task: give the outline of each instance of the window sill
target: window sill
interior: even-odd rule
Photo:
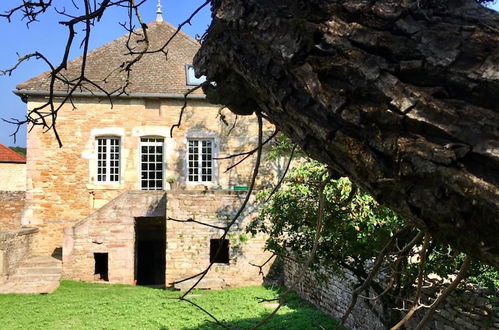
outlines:
[[[88,190],[119,190],[124,189],[124,184],[118,183],[91,183],[86,185]]]

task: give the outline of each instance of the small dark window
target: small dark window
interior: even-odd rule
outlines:
[[[228,264],[229,262],[229,240],[226,239],[222,240],[218,239],[211,239],[210,242],[210,263],[224,263]]]
[[[108,253],[94,253],[94,258],[95,264],[94,275],[96,275],[97,279],[100,280],[109,281],[108,274]]]

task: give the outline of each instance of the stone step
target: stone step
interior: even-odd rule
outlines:
[[[45,294],[50,293],[56,290],[59,286],[59,282],[55,282],[51,281],[52,282],[40,282],[36,284],[31,285],[19,284],[14,283],[13,285],[5,286],[0,286],[0,293],[5,294]]]
[[[21,266],[16,270],[16,274],[23,275],[30,275],[30,274],[38,276],[39,275],[50,274],[48,275],[56,274],[60,274],[62,270],[62,267],[57,267],[59,266],[53,267],[39,267]]]
[[[32,256],[25,259],[20,265],[21,267],[24,266],[36,266],[45,267],[56,266],[61,265],[61,261],[55,258],[51,257],[36,256]]]
[[[38,261],[34,262],[27,261],[20,263],[19,267],[59,267],[61,264],[61,262],[47,261]]]
[[[37,275],[33,274],[16,274],[9,277],[9,281],[20,282],[26,283],[40,281],[59,281],[61,278],[61,274],[41,274]]]
[[[59,282],[62,276],[62,262],[58,259],[51,256],[29,256],[24,259],[14,273],[8,278],[7,282],[0,284],[0,293],[33,294],[39,294],[50,293],[56,290],[59,286]]]

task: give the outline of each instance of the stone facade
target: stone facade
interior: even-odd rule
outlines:
[[[25,191],[0,191],[0,232],[16,229],[20,227],[20,222],[22,214],[25,204]]]
[[[215,156],[224,156],[254,148],[256,141],[257,124],[253,117],[238,118],[238,124],[233,130],[219,119],[219,107],[207,104],[205,100],[190,99],[183,118],[183,125],[170,136],[170,129],[178,120],[184,100],[166,99],[152,101],[143,99],[120,99],[115,101],[112,106],[103,99],[79,99],[78,108],[73,111],[69,104],[61,110],[57,120],[62,124],[57,128],[64,144],[61,149],[52,135],[43,133],[42,130],[34,130],[28,135],[27,180],[26,209],[22,221],[23,226],[35,226],[41,229],[35,245],[36,253],[50,253],[53,249],[62,245],[63,228],[72,225],[86,217],[125,191],[140,189],[140,138],[146,136],[160,137],[164,139],[164,167],[165,178],[173,178],[172,188],[191,190],[220,189],[229,189],[234,186],[246,184],[253,165],[253,157],[225,174],[225,170],[234,160],[218,160],[215,166],[215,182],[204,185],[193,185],[186,181],[186,160],[187,138],[212,138],[215,143]],[[104,184],[96,183],[96,138],[102,136],[119,137],[121,144],[121,156],[120,181],[116,184]],[[42,100],[34,100],[28,103],[29,108],[39,105]],[[226,120],[231,124],[236,117],[226,112]],[[165,182],[166,189],[170,189],[169,184]]]
[[[271,253],[264,251],[265,239],[263,235],[252,236],[244,232],[245,226],[255,217],[255,212],[249,207],[235,224],[227,238],[229,242],[229,258],[228,263],[215,263],[208,275],[199,283],[198,288],[220,288],[247,285],[261,285],[264,279],[259,273],[259,269],[251,264],[256,265],[263,264],[269,257]],[[204,270],[210,264],[210,241],[219,239],[224,230],[204,226],[197,223],[187,223],[168,221],[167,228],[166,283],[171,283],[187,278]],[[189,218],[215,226],[224,227],[231,221],[245,197],[245,193],[239,194],[234,192],[218,191],[205,192],[193,191],[176,191],[167,194],[167,216],[174,219],[185,219]],[[174,285],[177,288],[184,289],[190,287],[196,279]],[[264,269],[264,273],[268,272],[268,267]]]
[[[166,252],[164,256],[167,264],[163,264],[164,284],[177,288],[184,289],[191,285],[193,280],[174,285],[173,283],[203,271],[210,264],[210,240],[220,238],[222,229],[211,228],[194,222],[179,222],[166,219],[186,220],[190,218],[215,226],[225,226],[238,209],[244,194],[227,191],[210,191],[206,192],[175,190],[166,193],[159,191],[129,191],[121,195],[96,212],[74,226],[66,228],[63,248],[64,278],[76,280],[89,281],[100,280],[95,271],[95,253],[108,254],[107,280],[112,283],[136,283],[139,271],[138,234],[137,224],[145,219],[156,219],[164,223],[165,229],[162,239],[165,244]],[[262,264],[270,255],[264,251],[265,236],[252,237],[244,235],[244,228],[251,219],[253,211],[242,215],[229,236],[229,263],[216,263],[206,278],[199,284],[197,288],[221,288],[234,286],[262,284],[263,278],[259,274],[259,269],[251,264]],[[161,261],[155,267],[160,268]]]
[[[455,291],[444,302],[424,328],[430,330],[448,330],[467,329],[471,330],[486,329],[499,329],[499,318],[498,297],[496,293],[480,288],[470,287],[463,290]],[[297,282],[296,290],[299,295],[327,314],[337,319],[341,318],[348,307],[354,287],[355,277],[346,271],[344,276],[338,276],[324,271],[320,276],[327,279],[319,283],[314,272],[309,270],[304,271],[302,266],[292,261],[285,261],[284,270],[285,286]],[[346,322],[347,328],[369,330],[386,328],[371,307],[367,305],[364,299],[359,298],[357,304]],[[413,329],[424,315],[425,309],[420,309],[406,325],[406,329]],[[429,297],[433,297],[442,288],[434,287],[423,289],[423,303]],[[375,305],[374,309],[379,313],[381,307]]]
[[[26,163],[4,163],[0,162],[0,191],[26,191]]]
[[[132,69],[125,94],[113,95],[112,100],[94,86],[86,85],[74,93],[71,100],[58,110],[56,127],[62,143],[61,148],[53,135],[36,128],[29,132],[27,141],[26,204],[21,221],[21,226],[32,226],[40,229],[33,241],[33,254],[48,255],[63,247],[63,273],[65,278],[87,281],[104,280],[115,283],[162,283],[167,285],[206,266],[212,257],[210,245],[221,232],[190,223],[167,221],[168,217],[207,219],[210,224],[224,224],[240,202],[241,196],[233,191],[235,187],[244,191],[253,170],[255,154],[232,170],[225,170],[241,158],[224,157],[252,150],[257,146],[258,124],[254,116],[236,116],[228,110],[208,103],[200,89],[184,97],[193,86],[188,78],[188,69],[199,46],[197,42],[167,23],[158,21],[147,25],[150,49],[158,49],[169,36],[176,35],[169,44],[167,60],[162,52],[146,54]],[[240,219],[239,227],[229,238],[230,250],[227,262],[214,266],[213,273],[224,275],[218,280],[211,274],[201,286],[215,288],[261,283],[257,278],[258,268],[248,266],[248,260],[257,263],[264,257],[262,237],[245,238],[241,230],[252,216],[250,212]],[[87,58],[86,77],[108,91],[121,89],[128,76],[119,66],[130,58],[125,45],[129,37],[124,36],[89,53]],[[17,86],[17,94],[27,101],[28,110],[41,107],[47,102],[50,77],[46,72]],[[275,179],[274,175],[280,169],[279,164],[268,162],[261,167],[258,188]],[[80,58],[69,63],[63,74],[68,78],[80,74],[81,62]],[[57,80],[54,91],[56,108],[66,95],[67,87]],[[144,191],[144,179],[153,176],[155,191]],[[269,136],[276,129],[266,122],[264,135]],[[140,30],[130,42],[141,46]],[[181,118],[181,125],[171,131]],[[206,171],[211,171],[212,177],[207,178]],[[162,273],[150,269],[163,269]],[[106,179],[101,178],[105,169]],[[194,178],[194,171],[201,173]]]
[[[95,253],[108,253],[108,280],[112,283],[134,284],[135,235],[134,224],[136,217],[165,217],[165,193],[161,191],[129,191],[122,194],[88,217],[84,219],[72,227],[66,227],[64,231],[63,260],[63,277],[67,279],[86,281],[99,280],[95,276]]]
[[[29,253],[32,246],[33,237],[37,230],[36,228],[24,228],[15,230],[0,232],[0,282],[8,277],[13,272],[24,257]]]

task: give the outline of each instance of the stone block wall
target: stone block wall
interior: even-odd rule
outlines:
[[[26,163],[0,163],[0,191],[26,191]]]
[[[347,272],[343,276],[339,276],[322,271],[321,275],[327,279],[323,282],[318,281],[313,271],[309,270],[304,270],[302,265],[288,260],[284,261],[284,280],[285,286],[289,286],[293,283],[297,283],[295,288],[300,297],[309,302],[322,311],[334,318],[339,320],[349,305],[352,291],[354,287],[355,277]],[[345,325],[352,330],[359,329],[380,330],[386,328],[376,315],[362,299],[359,299],[357,304],[347,321]]]
[[[206,277],[197,287],[202,288],[220,288],[263,284],[263,277],[259,273],[259,269],[251,264],[259,265],[264,263],[270,256],[270,252],[264,251],[265,239],[263,235],[252,236],[244,232],[245,227],[256,214],[255,210],[248,208],[236,223],[228,236],[229,242],[229,264],[215,263]],[[220,238],[223,230],[208,227],[195,223],[181,223],[173,221],[167,221],[167,230],[166,281],[167,284],[187,278],[204,270],[210,264],[210,240]],[[167,216],[176,219],[184,219],[192,218],[198,221],[221,227],[226,226],[238,209],[246,194],[223,191],[200,192],[176,191],[168,194]],[[187,281],[174,286],[181,289],[189,288],[193,281]],[[263,272],[266,274],[270,265],[267,265]]]
[[[175,180],[171,186],[187,190],[218,189],[247,184],[254,162],[253,156],[229,172],[224,172],[236,159],[218,160],[215,167],[214,182],[201,185],[186,182],[187,138],[214,138],[215,155],[221,157],[253,149],[257,143],[257,122],[253,116],[238,117],[236,127],[231,128],[236,116],[226,110],[224,114],[228,126],[220,120],[219,107],[201,99],[190,99],[184,113],[182,124],[170,137],[171,126],[177,123],[184,99],[159,99],[121,98],[114,100],[112,107],[106,98],[82,97],[75,101],[77,108],[73,110],[71,104],[66,104],[59,113],[58,120],[61,124],[58,130],[64,144],[61,149],[53,136],[35,128],[28,135],[26,210],[22,220],[24,226],[35,226],[41,228],[35,246],[38,254],[48,254],[62,245],[63,227],[70,226],[90,215],[125,191],[140,189],[140,137],[158,137],[164,139],[164,178]],[[97,161],[96,137],[111,136],[120,138],[120,181],[112,184],[96,183]],[[44,99],[30,98],[28,107],[32,108],[45,103]],[[270,175],[275,168],[270,165],[261,170]],[[273,127],[267,125],[266,135],[273,133]],[[165,190],[170,189],[169,184],[165,181]]]
[[[435,313],[433,319],[423,328],[429,330],[456,330],[467,329],[471,330],[486,329],[499,329],[499,319],[498,294],[481,288],[469,287],[464,290],[454,291]],[[286,260],[284,268],[285,285],[289,286],[298,278],[296,290],[299,295],[327,314],[337,319],[341,318],[349,304],[355,281],[353,276],[346,271],[344,276],[339,276],[326,272],[321,273],[327,279],[323,282],[319,282],[313,271],[307,270],[303,271],[303,267],[297,263]],[[385,329],[385,327],[372,309],[367,305],[363,299],[359,298],[356,306],[346,322],[346,326],[351,329]],[[414,329],[425,313],[425,309],[420,309],[406,325],[407,329]],[[424,288],[422,299],[424,302],[429,297],[433,298],[442,289],[439,287]]]
[[[169,217],[180,220],[185,220],[191,218],[217,226],[225,226],[237,210],[245,194],[223,191],[200,192],[179,190],[166,193],[159,191],[131,191],[123,194],[84,220],[71,227],[65,229],[63,252],[63,276],[67,279],[86,281],[94,281],[94,253],[108,253],[109,267],[109,282],[114,283],[133,284],[135,277],[136,245],[134,224],[137,217]],[[228,264],[215,264],[209,273],[198,287],[214,289],[261,284],[263,280],[258,268],[250,264],[263,264],[271,254],[264,251],[265,236],[261,235],[254,237],[244,234],[244,228],[255,214],[255,210],[248,209],[236,224],[228,237],[229,241],[230,260]],[[210,261],[210,239],[218,239],[223,231],[198,224],[164,220],[166,224],[166,257],[165,284],[170,285],[174,282],[191,276],[205,269]],[[190,281],[174,286],[181,289],[188,288],[194,281]],[[264,274],[268,269],[269,265],[264,270]]]
[[[67,279],[85,281],[95,281],[94,272],[95,266],[94,253],[108,253],[108,270],[110,283],[134,284],[135,241],[134,222],[136,217],[156,217],[165,215],[165,193],[161,191],[130,191],[122,194],[93,214],[71,227],[65,227],[64,232],[63,257],[63,278]]]
[[[428,323],[425,329],[438,330],[459,330],[464,329],[468,330],[499,329],[499,292],[491,292],[487,289],[470,285],[465,288],[461,288],[451,294],[441,306],[434,315],[433,320]],[[442,288],[438,286],[423,289],[423,302],[429,298],[433,301]],[[415,328],[417,324],[423,317],[425,309],[418,310],[413,318],[408,321],[406,328],[410,329]]]
[[[25,204],[25,191],[0,191],[0,232],[8,230],[16,229],[21,227],[21,220],[22,214]]]
[[[30,251],[32,245],[34,233],[38,232],[36,228],[24,228],[15,230],[0,232],[0,282],[8,277],[16,268],[19,263]]]

